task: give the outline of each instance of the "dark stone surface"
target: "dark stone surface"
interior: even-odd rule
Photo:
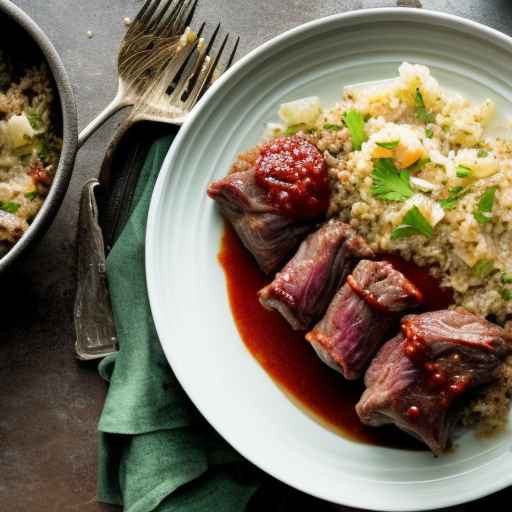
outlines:
[[[114,508],[95,503],[96,425],[106,387],[97,374],[95,365],[78,365],[73,356],[72,308],[74,289],[74,241],[79,191],[86,179],[96,173],[113,126],[111,122],[97,133],[80,152],[67,197],[53,226],[35,251],[16,268],[13,276],[3,277],[0,309],[3,323],[0,338],[0,510],[19,511],[106,511]],[[61,55],[75,89],[78,104],[80,127],[84,126],[111,98],[115,90],[115,60],[117,47],[125,29],[122,18],[134,14],[141,4],[141,0],[15,0],[47,33]],[[304,21],[350,9],[413,4],[416,0],[385,1],[359,0],[202,0],[195,18],[215,22],[222,19],[224,29],[242,34],[241,55],[277,34]],[[423,6],[468,17],[512,34],[512,6],[508,0],[423,0]],[[499,499],[511,494],[506,491],[484,501],[456,509],[466,511],[497,507]],[[94,31],[94,38],[88,39],[87,30]],[[298,504],[302,501],[295,497],[289,501]]]

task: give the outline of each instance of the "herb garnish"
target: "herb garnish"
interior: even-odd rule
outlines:
[[[477,157],[482,158],[487,157],[489,153],[486,150],[480,149],[477,154]]]
[[[466,166],[458,165],[456,167],[456,176],[460,178],[464,178],[470,176],[472,172],[472,170]]]
[[[410,184],[410,176],[408,172],[404,170],[400,171],[395,166],[392,159],[384,158],[375,160],[372,176],[373,182],[371,190],[372,194],[380,199],[390,201],[404,201],[413,195],[413,191]]]
[[[482,195],[477,205],[477,209],[473,211],[473,215],[477,222],[484,224],[489,222],[493,219],[491,213],[493,208],[495,196],[496,190],[497,192],[497,187],[489,187]]]
[[[426,123],[431,123],[435,121],[435,115],[427,111],[425,105],[422,95],[418,87],[416,90],[415,98],[416,114],[417,118]]]
[[[512,290],[507,288],[501,288],[500,290],[500,294],[502,298],[506,301],[508,301],[512,300]]]
[[[360,150],[363,142],[367,141],[367,136],[365,130],[365,123],[363,115],[359,112],[355,110],[349,110],[343,114],[343,120],[349,131],[351,135],[352,141],[352,147],[356,150]]]
[[[501,280],[500,278],[502,284],[512,284],[512,274],[503,273],[501,276]]]
[[[23,195],[31,201],[32,201],[37,197],[38,193],[38,192],[34,190],[35,191],[28,192]]]
[[[342,127],[344,126],[330,123],[326,123],[323,125],[323,129],[329,130],[335,132],[340,130],[344,128]]]
[[[304,123],[302,123],[298,124],[292,125],[286,128],[285,132],[285,136],[291,136],[302,130],[305,130],[306,126]]]
[[[477,262],[472,268],[473,273],[480,278],[484,278],[489,276],[497,271],[492,260],[482,259]]]
[[[18,209],[22,206],[18,203],[14,202],[0,202],[0,210],[2,210],[9,213],[16,213]]]
[[[430,139],[433,137],[433,129],[431,127],[427,127],[425,130],[426,137]]]
[[[385,149],[390,149],[390,150],[395,148],[399,145],[400,141],[398,140],[394,140],[396,141],[384,142],[376,142],[377,146],[381,147]]]
[[[52,159],[57,159],[60,151],[60,145],[58,144],[47,135],[49,134],[44,134],[38,137],[37,149],[38,157],[45,163],[52,163]]]
[[[41,116],[35,109],[29,108],[25,110],[28,121],[33,129],[33,130],[38,131],[42,129],[43,127],[43,121]]]
[[[449,191],[449,195],[446,199],[439,201],[439,203],[443,209],[447,210],[451,210],[455,207],[457,202],[463,197],[469,193],[469,190],[465,190],[462,186],[458,186],[450,189]]]
[[[433,228],[417,207],[413,206],[406,214],[401,225],[400,225],[391,232],[390,238],[393,240],[404,238],[414,235],[423,235],[427,237],[432,236]]]

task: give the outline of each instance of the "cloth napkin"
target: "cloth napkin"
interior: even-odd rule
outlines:
[[[123,504],[126,512],[204,512],[208,511],[237,512],[243,511],[262,480],[262,474],[238,454],[211,428],[194,407],[178,383],[162,352],[153,322],[147,296],[144,262],[146,218],[152,191],[163,160],[173,139],[170,135],[156,141],[152,146],[142,170],[132,202],[130,217],[108,258],[107,269],[113,309],[120,347],[120,352],[104,359],[99,366],[100,373],[109,383],[108,393],[99,424],[100,434],[98,464],[98,501],[114,504]]]

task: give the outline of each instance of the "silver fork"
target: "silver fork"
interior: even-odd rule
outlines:
[[[115,113],[122,108],[136,104],[139,98],[145,91],[147,86],[160,71],[161,67],[166,65],[176,48],[194,13],[198,0],[146,0],[141,9],[130,25],[122,42],[118,54],[118,89],[116,95],[108,106],[82,130],[79,136],[79,147],[108,119]]]
[[[221,67],[221,58],[228,45],[229,33],[224,37],[218,49],[212,53],[212,49],[220,30],[219,24],[207,44],[201,37],[177,49],[174,58],[167,63],[159,76],[138,99],[127,120],[123,123],[114,136],[106,153],[101,169],[99,180],[90,180],[84,187],[81,198],[78,233],[77,285],[74,316],[76,340],[75,345],[76,354],[79,359],[86,360],[100,358],[117,351],[117,340],[107,281],[105,248],[101,229],[98,223],[98,211],[95,194],[95,189],[103,182],[109,182],[116,148],[130,127],[141,121],[153,121],[180,126],[199,99],[221,72],[231,66],[238,47],[239,37],[235,41],[224,68]],[[202,24],[199,34],[203,32],[205,24]]]

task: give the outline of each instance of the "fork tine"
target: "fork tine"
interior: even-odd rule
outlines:
[[[202,80],[198,79],[197,81],[185,102],[185,109],[188,109],[192,107],[209,86],[214,72],[217,67],[228,40],[229,38],[229,33],[225,36],[221,45],[213,59],[209,61],[208,67],[204,75]]]
[[[186,25],[190,25],[191,22],[195,12],[198,2],[198,0],[194,0],[191,4],[188,14],[184,22],[185,24]]]
[[[192,58],[202,36],[202,34],[206,26],[206,22],[203,22],[198,31],[196,35],[196,40],[192,46],[191,44],[190,50],[186,58],[183,62],[180,68],[176,74],[170,82],[168,87],[172,87],[176,88],[185,72],[191,59]]]
[[[189,73],[184,73],[177,85],[171,96],[171,101],[180,102],[181,97],[194,87],[203,67],[204,62],[208,55],[208,53],[211,49],[218,34],[220,29],[220,22],[211,37],[206,49],[202,50]]]
[[[180,19],[181,23],[177,23],[177,29],[180,31],[184,30],[186,26],[190,25],[198,3],[198,0],[189,0],[187,4],[184,8],[182,13],[180,13]]]
[[[227,63],[226,66],[225,70],[227,70],[230,68],[234,61],[234,58],[237,52],[240,40],[240,36],[237,36],[237,37],[236,41]]]
[[[160,4],[160,0],[154,0],[152,3],[141,16],[141,23],[147,27],[148,26],[150,21],[154,14]]]
[[[198,0],[184,0],[177,3],[167,18],[162,20],[158,27],[155,30],[155,34],[161,37],[165,37],[172,33],[179,34],[183,32],[190,22]]]
[[[174,2],[174,0],[167,0],[163,7],[159,11],[157,15],[153,16],[152,21],[147,25],[147,30],[153,32],[157,35],[157,27],[163,22],[165,22],[167,12],[171,6]],[[183,3],[186,0],[179,0],[178,5]],[[171,17],[173,11],[171,11]]]
[[[182,31],[174,29],[180,12],[188,0],[179,0],[176,4],[171,11],[167,16],[160,17],[154,28],[154,34],[159,37],[165,37],[169,33],[179,34]]]
[[[149,6],[152,2],[154,0],[146,0],[145,2],[135,17],[131,26],[141,21],[142,18],[146,12]]]

